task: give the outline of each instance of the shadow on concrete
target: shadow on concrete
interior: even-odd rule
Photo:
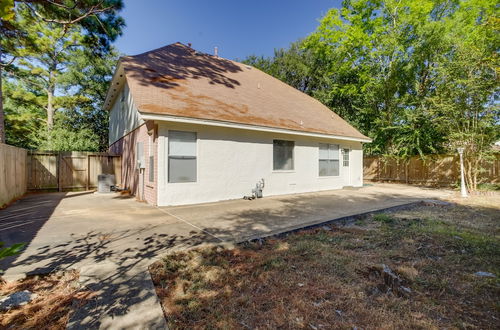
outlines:
[[[71,213],[71,222],[60,234],[65,236],[52,239],[52,230],[45,230],[46,239],[37,241],[48,243],[33,244],[30,253],[10,264],[26,270],[31,274],[45,273],[58,269],[78,268],[88,277],[82,281],[89,289],[99,294],[77,309],[70,323],[73,329],[108,327],[104,322],[126,318],[133,306],[155,298],[146,270],[150,263],[163,254],[176,250],[197,247],[203,244],[240,241],[246,237],[285,231],[319,221],[331,220],[352,213],[412,202],[424,197],[392,191],[373,190],[343,191],[271,197],[255,201],[233,201],[181,207],[161,208],[175,217],[143,204],[114,199],[112,195],[83,197],[64,204]],[[65,194],[46,194],[31,202],[36,206],[47,202],[45,221],[49,218],[57,204],[64,198]],[[128,327],[154,328],[158,319],[148,319],[146,311],[141,319],[129,320]],[[79,219],[74,211],[90,212],[86,209],[92,209],[92,215]],[[53,220],[51,228],[59,228],[64,221]],[[29,204],[24,204],[25,211],[19,206],[18,212],[29,211]],[[20,213],[28,217],[19,217],[29,221],[29,214]],[[125,213],[129,219],[123,220]],[[33,237],[38,229],[32,232]],[[103,228],[102,223],[108,224]]]
[[[257,237],[305,227],[317,223],[322,223],[349,216],[391,207],[413,203],[425,199],[437,198],[436,190],[431,190],[430,193],[410,194],[403,192],[392,191],[380,192],[374,191],[367,194],[368,189],[361,188],[360,190],[343,190],[315,193],[268,197],[261,200],[245,201],[234,201],[178,207],[166,207],[165,210],[190,222],[194,225],[225,241],[234,241],[238,242]]]
[[[6,209],[0,210],[0,241],[4,242],[6,247],[18,243],[25,243],[24,250],[35,237],[40,230],[51,216],[62,199],[66,197],[66,193],[35,194],[28,195],[19,200]],[[10,267],[20,255],[16,255],[0,260],[0,269],[4,270]]]
[[[79,235],[73,239],[58,243],[39,247],[35,253],[20,261],[24,267],[34,265],[27,274],[43,274],[58,270],[64,270],[73,268],[82,269],[92,267],[92,271],[86,273],[96,274],[82,281],[86,288],[98,294],[77,308],[70,321],[70,329],[83,329],[105,327],[109,325],[101,324],[103,315],[107,316],[104,320],[114,319],[125,316],[130,312],[130,307],[150,299],[156,299],[156,294],[150,283],[147,267],[154,259],[174,248],[186,248],[195,247],[205,243],[218,243],[217,239],[205,233],[193,230],[183,235],[162,233],[163,229],[159,226],[145,226],[111,233],[106,231],[90,231],[84,236]],[[143,319],[131,320],[126,327],[154,328],[158,323],[157,319],[148,320],[146,315]]]
[[[338,288],[352,285],[338,280],[344,275],[344,262],[352,264],[348,271],[361,278],[352,277],[353,281],[361,280],[369,282],[364,272],[352,267],[358,262],[365,267],[368,259],[372,265],[383,263],[398,265],[404,262],[429,266],[429,260],[436,260],[434,271],[424,275],[429,279],[439,273],[438,278],[446,278],[448,269],[442,263],[449,263],[454,270],[459,265],[458,260],[467,264],[463,253],[477,253],[463,237],[450,235],[447,243],[447,233],[422,229],[426,222],[449,225],[456,230],[477,234],[494,241],[499,229],[500,209],[478,205],[470,206],[451,203],[427,202],[414,207],[415,213],[399,218],[401,227],[392,227],[391,240],[368,241],[370,235],[383,234],[368,227],[362,230],[345,231],[336,229],[318,235],[322,245],[309,245],[309,241],[288,240],[289,248],[280,249],[275,241],[258,253],[259,245],[242,245],[237,253],[222,253],[215,249],[196,254],[202,260],[191,264],[192,256],[173,258],[189,265],[195,269],[167,275],[161,270],[158,277],[153,276],[156,285],[169,303],[171,322],[181,329],[215,327],[218,320],[214,315],[224,314],[226,324],[243,324],[246,329],[257,329],[268,320],[271,324],[278,316],[280,328],[299,328],[293,320],[287,324],[286,312],[282,318],[279,312],[283,310],[283,301],[295,295],[298,308],[304,307],[297,315],[315,315],[324,324],[340,324],[339,318],[334,310],[310,308],[319,301],[326,302],[333,296],[341,297],[339,301],[354,301],[352,296],[343,294]],[[477,287],[470,286],[450,287],[451,282],[447,282],[438,289],[431,285],[423,287],[419,293],[434,297],[432,304],[442,307],[446,314],[445,321],[455,322],[457,315],[461,316],[464,322],[472,322],[480,328],[490,328],[497,320],[494,316],[497,296],[489,294],[491,287],[483,285],[488,294],[477,295]],[[173,301],[170,291],[172,279],[180,274],[182,279],[188,279],[184,290],[189,293],[188,299],[203,307],[193,313],[183,299]],[[471,270],[483,269],[495,273],[495,260],[498,267],[500,258],[495,258],[495,249],[490,246],[486,253],[491,257],[470,258],[480,265],[472,266]],[[218,265],[215,277],[196,277],[196,265]],[[271,214],[266,212],[245,212],[237,214],[247,219],[238,222],[243,228],[251,223],[247,220]],[[462,302],[456,306],[457,313],[453,316],[446,307],[450,304],[450,293],[455,292]],[[331,243],[340,259],[334,259],[316,251]],[[325,239],[325,235],[334,235],[342,233],[352,235],[352,242],[358,241],[363,243],[348,244],[342,239]],[[479,301],[472,309],[463,310],[463,306],[470,303],[471,295]],[[420,223],[417,235],[412,229],[403,235],[401,229]],[[362,304],[351,303],[344,309],[365,308]],[[364,318],[361,325],[370,328],[370,319]],[[404,244],[412,244],[414,249],[400,247],[404,238]],[[484,317],[478,313],[486,305],[488,310]],[[373,297],[364,296],[369,306],[373,304]],[[285,200],[295,206],[296,198],[285,198]],[[269,294],[273,285],[276,293],[281,291],[283,295]],[[324,282],[316,282],[321,270]],[[460,293],[465,289],[470,289],[472,295]],[[379,253],[371,253],[370,249],[386,250]],[[446,295],[442,294],[442,286],[448,286]],[[302,284],[295,288],[299,274]],[[454,212],[460,214],[460,220],[453,217]],[[440,217],[444,212],[449,212],[448,216]],[[468,273],[461,267],[460,274]],[[487,320],[485,324],[481,327],[481,320]],[[197,279],[187,277],[186,272]],[[302,248],[315,252],[304,252]],[[468,246],[465,252],[462,244]],[[204,288],[199,291],[193,287]],[[215,232],[212,227],[206,229]],[[488,305],[482,303],[488,299]],[[337,242],[344,242],[336,247]],[[224,235],[228,232],[218,232]]]

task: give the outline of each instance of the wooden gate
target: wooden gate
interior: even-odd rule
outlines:
[[[49,152],[33,151],[28,154],[27,168],[28,174],[28,190],[56,190],[60,191],[77,190],[89,190],[97,187],[97,176],[100,174],[114,174],[118,185],[120,184],[121,174],[121,157],[117,155],[105,153],[83,152]]]

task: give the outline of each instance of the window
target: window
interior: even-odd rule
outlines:
[[[339,146],[334,144],[326,144],[320,143],[319,148],[319,176],[339,176]]]
[[[152,155],[150,156],[149,157],[149,182],[154,182],[154,156]]]
[[[149,182],[154,182],[154,154],[153,143],[153,139],[152,135],[149,135],[148,144],[149,164]]]
[[[168,160],[168,182],[172,183],[185,182],[196,182],[197,178],[196,147],[197,136],[195,132],[173,131],[169,131],[168,138],[169,153]]]
[[[143,142],[137,142],[136,145],[136,160],[137,166],[139,169],[143,166],[145,165],[144,162],[144,153]]]
[[[293,152],[294,146],[294,142],[292,141],[277,140],[273,140],[273,170],[293,170],[294,168]]]
[[[344,149],[343,150],[343,165],[344,167],[348,167],[349,165],[350,150],[346,148]]]

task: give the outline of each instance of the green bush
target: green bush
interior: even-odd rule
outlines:
[[[373,216],[373,220],[379,222],[387,224],[391,224],[394,223],[395,219],[387,214],[382,213],[380,214],[376,214]]]

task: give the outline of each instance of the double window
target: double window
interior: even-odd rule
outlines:
[[[294,151],[293,153],[294,147],[294,141],[277,140],[273,140],[273,170],[277,171],[280,170],[294,170]]]
[[[339,176],[339,145],[333,144],[328,144],[320,143],[319,148],[319,176]]]
[[[195,132],[173,131],[169,131],[168,136],[168,146],[169,150],[168,155],[168,182],[172,183],[185,182],[196,182],[197,178],[197,164],[196,149],[197,136]]]

